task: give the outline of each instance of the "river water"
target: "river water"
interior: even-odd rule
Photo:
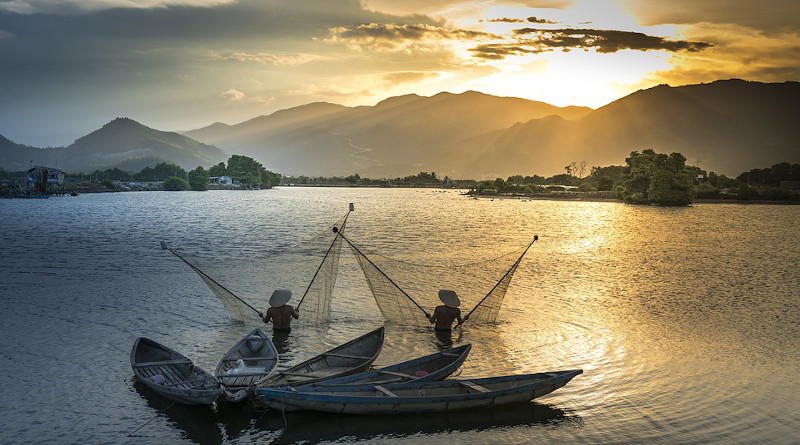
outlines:
[[[467,198],[454,191],[413,189],[283,188],[249,192],[159,192],[96,194],[38,200],[0,200],[0,376],[0,443],[238,444],[243,443],[524,443],[787,444],[800,442],[800,240],[797,229],[800,206],[697,204],[681,209],[607,203]],[[253,253],[264,252],[332,224],[346,212],[349,201],[357,205],[348,222],[349,236],[375,251],[434,260],[443,250],[488,258],[528,243],[535,233],[539,236],[514,276],[497,323],[469,326],[444,339],[425,329],[387,323],[386,341],[376,367],[468,342],[474,346],[460,373],[462,378],[580,368],[585,372],[566,386],[532,403],[507,409],[407,417],[367,417],[257,411],[248,406],[190,407],[171,405],[135,383],[128,360],[135,337],[146,336],[176,348],[209,372],[237,339],[261,324],[256,318],[238,323],[185,264],[159,247],[161,239],[189,251],[218,246]],[[297,327],[280,345],[283,367],[303,360],[384,324],[376,304],[344,256],[329,324]],[[130,438],[128,434],[154,419]]]

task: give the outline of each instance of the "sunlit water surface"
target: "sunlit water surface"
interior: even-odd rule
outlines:
[[[685,208],[663,208],[606,203],[470,199],[454,191],[395,189],[288,188],[251,192],[85,194],[77,197],[0,201],[0,378],[0,443],[318,443],[322,442],[417,443],[626,443],[701,444],[798,443],[800,439],[800,275],[799,206],[698,204]],[[225,249],[255,255],[300,239],[341,218],[351,201],[357,206],[349,221],[349,235],[374,251],[433,260],[442,252],[470,252],[472,259],[489,258],[527,244],[535,233],[540,237],[519,266],[496,325],[468,325],[448,338],[436,337],[430,330],[389,324],[378,366],[469,342],[474,346],[459,376],[474,377],[580,368],[585,372],[563,388],[533,403],[496,410],[407,417],[366,417],[254,411],[246,405],[209,408],[174,405],[131,437],[127,435],[170,405],[134,382],[128,356],[135,337],[146,336],[174,347],[209,371],[236,340],[261,323],[256,318],[238,324],[189,268],[158,246],[161,239],[189,251]],[[296,363],[383,324],[353,259],[344,255],[329,325],[299,327],[280,345],[284,367]]]

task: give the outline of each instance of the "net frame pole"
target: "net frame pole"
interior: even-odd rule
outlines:
[[[320,271],[324,263],[331,251],[335,244],[337,237],[334,237],[334,239],[326,252],[326,253],[308,285],[296,308],[299,309],[310,289],[313,283]],[[349,218],[350,211],[348,211],[342,223],[342,229],[346,224],[348,216]]]
[[[535,242],[538,240],[538,236],[534,234],[534,237],[530,244],[529,244],[517,260],[506,272],[503,276],[481,300],[476,305],[466,316],[468,318],[491,294],[509,274],[513,270],[517,267],[527,252],[533,244]],[[463,321],[455,326],[457,327],[461,325],[467,321]]]
[[[344,235],[337,231],[337,234],[342,237],[346,242],[362,256],[379,272],[394,286],[418,308],[425,314],[426,318],[430,318],[430,314],[423,308],[410,296],[401,288],[364,254],[360,249],[356,246]]]
[[[161,243],[161,248],[167,250],[179,258],[184,262],[191,268],[201,274],[216,285],[223,289],[239,301],[254,311],[261,316],[261,312],[245,301],[243,300],[225,287],[209,276],[204,272],[192,264],[190,262],[167,246],[163,240]]]

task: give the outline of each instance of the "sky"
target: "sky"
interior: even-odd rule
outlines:
[[[469,90],[546,102],[558,106],[578,105],[598,108],[635,91],[661,84],[676,86],[734,78],[767,82],[800,81],[800,0],[477,0],[471,1],[385,0],[0,0],[0,135],[18,143],[37,147],[66,146],[117,117],[128,117],[160,131],[181,131],[201,128],[216,122],[235,124],[282,109],[322,101],[350,106],[373,105],[389,97],[408,94],[430,96],[443,91],[459,93]]]

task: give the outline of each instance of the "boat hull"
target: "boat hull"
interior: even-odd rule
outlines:
[[[451,375],[463,364],[471,349],[471,343],[461,346],[385,367],[380,369],[353,374],[312,384],[314,386],[330,386],[374,384],[396,384],[429,381],[440,381]]]
[[[277,368],[279,358],[277,349],[264,332],[256,328],[240,340],[229,350],[219,363],[215,372],[215,376],[222,386],[221,401],[234,403],[242,401],[252,395],[254,386],[271,377]],[[240,362],[244,369],[237,369]]]
[[[286,411],[312,410],[332,413],[382,415],[437,413],[471,409],[487,408],[529,401],[550,393],[564,386],[582,370],[571,370],[552,373],[508,376],[466,380],[452,380],[440,382],[431,382],[375,387],[380,385],[367,385],[352,387],[341,386],[326,388],[264,388],[257,391],[270,408]]]
[[[368,333],[299,364],[282,371],[278,371],[271,377],[259,383],[257,387],[276,386],[303,385],[321,382],[326,380],[345,376],[366,370],[377,357],[381,350],[384,339],[384,328],[381,327]]]
[[[220,385],[214,376],[196,366],[187,358],[178,352],[147,338],[140,337],[135,342],[131,352],[130,361],[135,377],[148,388],[163,397],[179,403],[190,405],[211,405],[217,400],[221,393]]]

